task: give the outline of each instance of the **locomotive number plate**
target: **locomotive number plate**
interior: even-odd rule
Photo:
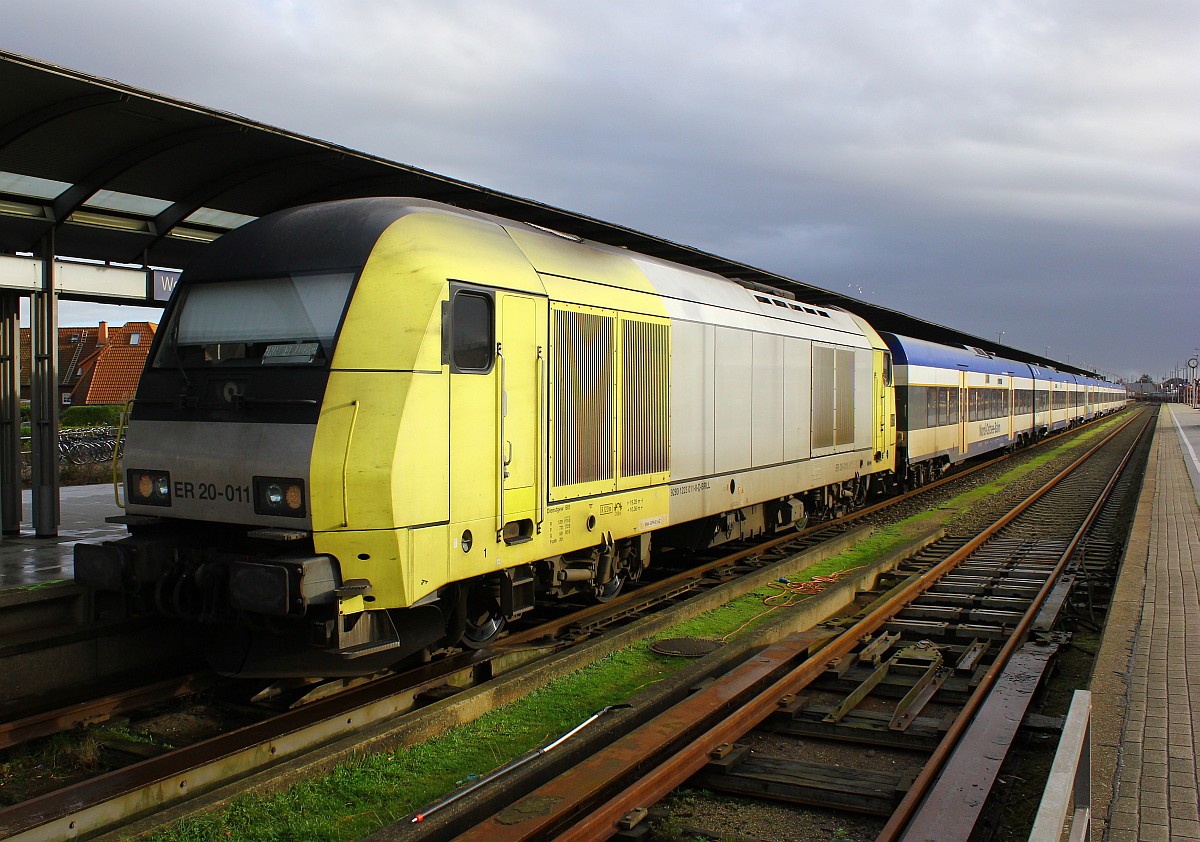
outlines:
[[[251,488],[247,486],[228,484],[221,486],[213,483],[203,482],[196,482],[177,480],[174,484],[173,492],[175,499],[194,499],[202,501],[212,501],[232,503],[248,503],[252,501]]]

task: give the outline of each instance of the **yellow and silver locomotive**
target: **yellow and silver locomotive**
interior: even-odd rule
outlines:
[[[861,503],[870,485],[893,475],[896,435],[890,352],[871,326],[845,311],[806,305],[779,291],[748,288],[727,279],[531,226],[413,199],[365,199],[296,208],[262,218],[221,237],[184,274],[158,333],[133,407],[125,459],[128,538],[76,548],[76,578],[89,586],[127,591],[139,608],[201,623],[213,663],[223,672],[265,676],[363,674],[441,646],[483,646],[537,600],[580,594],[606,600],[649,563],[651,543],[690,548],[781,529]]]

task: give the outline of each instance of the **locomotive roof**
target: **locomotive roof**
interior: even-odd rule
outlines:
[[[207,249],[193,257],[185,276],[205,280],[235,277],[253,277],[278,272],[283,265],[299,272],[361,268],[384,230],[399,218],[416,209],[430,206],[426,202],[394,198],[368,198],[287,208],[258,219],[223,236],[219,248]]]

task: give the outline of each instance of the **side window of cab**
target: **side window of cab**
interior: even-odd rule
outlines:
[[[495,353],[494,300],[488,292],[469,288],[452,287],[443,326],[443,363],[450,365],[452,373],[466,373],[485,374],[493,368]]]

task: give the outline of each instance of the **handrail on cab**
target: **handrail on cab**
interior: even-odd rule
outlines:
[[[126,419],[131,413],[134,400],[132,399],[125,404],[119,417],[116,439],[116,443],[113,454],[112,478],[116,505],[123,510],[127,507],[121,500],[118,467],[118,462],[123,454],[121,442]]]

